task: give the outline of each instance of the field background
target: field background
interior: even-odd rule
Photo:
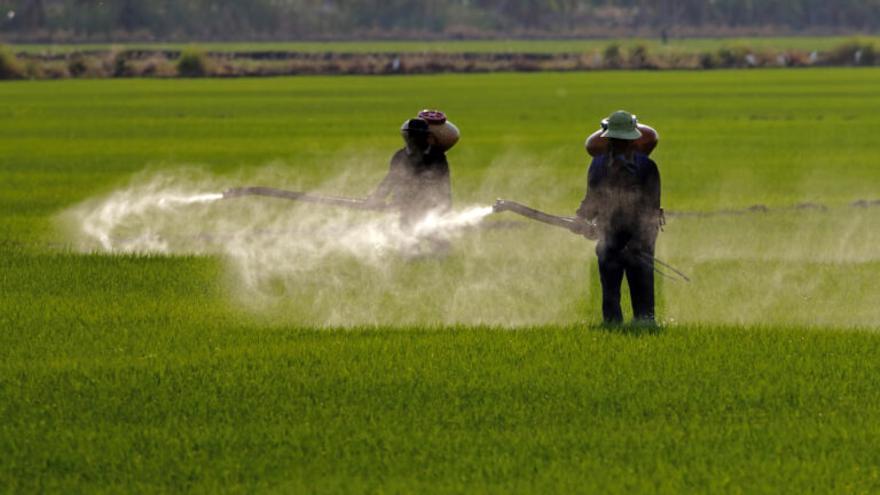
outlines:
[[[4,491],[250,491],[372,492],[473,491],[731,492],[876,491],[880,482],[877,339],[878,209],[850,207],[853,200],[877,200],[878,171],[873,139],[880,115],[875,69],[791,70],[249,79],[229,80],[12,82],[0,85],[0,347],[0,485]],[[661,282],[661,332],[599,329],[593,247],[575,236],[535,224],[466,233],[447,260],[365,264],[349,258],[333,259],[273,286],[259,304],[236,284],[225,259],[186,252],[147,256],[94,252],[71,232],[64,214],[76,205],[161,174],[208,176],[213,186],[272,177],[281,186],[363,195],[383,176],[389,155],[401,144],[396,130],[404,118],[430,105],[444,109],[464,132],[461,144],[450,153],[457,205],[489,204],[499,195],[570,215],[583,195],[587,159],[581,144],[602,116],[627,107],[662,132],[656,157],[664,178],[664,207],[678,211],[711,211],[759,204],[783,208],[810,201],[831,207],[715,217],[673,217],[662,235],[658,255],[693,275],[693,284]],[[292,206],[267,203],[266,208],[298,214]],[[233,214],[226,205],[212,215]]]
[[[636,39],[630,38],[618,40],[601,39],[587,40],[472,40],[450,41],[384,41],[350,42],[337,41],[321,42],[256,42],[252,43],[230,42],[184,43],[58,44],[18,44],[12,45],[16,52],[39,53],[67,53],[77,51],[120,49],[178,50],[193,46],[197,46],[208,51],[224,52],[279,51],[304,52],[381,53],[394,52],[491,53],[574,53],[601,50],[611,44],[618,44],[623,48],[641,45],[649,49],[652,53],[700,52],[715,51],[724,47],[748,46],[755,49],[794,50],[826,50],[854,39],[853,37],[838,36],[818,37],[812,36],[792,37],[735,38],[701,38],[671,39],[665,45],[658,39]],[[863,36],[858,38],[861,42],[877,44],[880,38],[875,36]]]

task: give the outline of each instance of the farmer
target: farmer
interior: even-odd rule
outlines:
[[[663,219],[660,204],[660,178],[657,165],[634,144],[642,136],[635,116],[625,111],[617,111],[607,119],[607,127],[600,137],[608,138],[608,148],[606,152],[593,158],[588,173],[588,191],[577,212],[578,222],[573,230],[598,241],[596,249],[603,296],[602,308],[604,321],[609,324],[623,323],[620,301],[622,280],[625,275],[630,289],[634,322],[653,324],[655,317],[654,282],[654,251],[656,238]]]
[[[445,152],[451,145],[447,142],[439,143],[438,138],[442,141],[444,136],[431,127],[446,127],[445,115],[436,111],[423,111],[418,118],[409,119],[400,127],[405,147],[397,151],[391,159],[389,172],[368,199],[373,204],[383,204],[390,195],[390,206],[399,212],[402,227],[408,229],[412,228],[429,213],[447,213],[451,208],[451,188],[449,167]]]

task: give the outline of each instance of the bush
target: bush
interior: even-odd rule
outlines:
[[[811,59],[811,54],[801,51],[792,50],[787,53],[788,59],[788,67],[802,67],[811,65],[813,63]]]
[[[3,45],[0,45],[0,79],[22,79],[25,75],[25,69],[13,52],[8,48]]]
[[[139,76],[146,77],[172,77],[177,74],[174,65],[170,63],[164,55],[155,55],[145,60],[133,69]]]
[[[641,69],[655,69],[658,67],[649,54],[648,48],[644,45],[639,44],[630,48],[629,53],[629,63],[632,68]]]
[[[603,52],[603,56],[604,62],[606,67],[611,68],[620,68],[622,65],[622,57],[620,45],[616,43],[612,43],[605,48]]]
[[[127,77],[132,75],[127,59],[128,55],[125,51],[120,51],[116,52],[114,51],[107,58],[106,62],[104,63],[110,67],[110,71],[114,77]]]
[[[182,77],[203,77],[210,74],[210,60],[206,53],[197,49],[187,49],[181,53],[177,63],[178,74]]]
[[[41,63],[35,60],[28,60],[24,66],[24,74],[26,78],[33,79],[42,79],[46,77],[46,72],[43,67]]]
[[[699,67],[702,69],[711,69],[715,68],[719,66],[719,58],[714,53],[706,52],[702,52],[699,56]]]
[[[89,67],[85,59],[82,55],[78,54],[74,54],[68,62],[68,71],[71,76],[75,77],[79,77],[85,74],[89,71]]]
[[[757,59],[749,47],[741,46],[723,47],[718,50],[715,60],[715,66],[722,68],[738,68],[755,66],[757,63]]]
[[[863,46],[860,59],[856,62],[860,65],[870,66],[874,65],[877,61],[877,56],[875,46],[871,44],[868,44]]]
[[[876,48],[871,42],[855,39],[846,42],[831,49],[826,55],[825,62],[832,65],[848,65],[867,66],[874,65],[876,60]]]

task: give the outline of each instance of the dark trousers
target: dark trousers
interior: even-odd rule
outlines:
[[[624,322],[620,303],[622,280],[626,276],[631,298],[634,320],[643,323],[653,323],[655,316],[653,243],[637,249],[632,243],[621,249],[612,247],[600,242],[597,248],[599,270],[602,289],[602,310],[605,323],[618,324]]]

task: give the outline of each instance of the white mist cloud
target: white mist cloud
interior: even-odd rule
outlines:
[[[306,274],[325,271],[329,279],[331,265],[341,259],[350,259],[382,270],[389,263],[430,254],[435,242],[456,240],[469,227],[477,225],[493,211],[489,206],[466,207],[446,213],[431,212],[410,228],[402,228],[395,214],[350,210],[333,206],[304,204],[281,199],[252,196],[224,198],[221,192],[231,186],[230,180],[191,170],[180,170],[137,175],[129,185],[101,197],[90,199],[64,212],[60,217],[76,249],[83,252],[122,253],[199,254],[223,256],[234,270],[236,279],[250,299],[271,298],[279,284],[294,284]],[[259,173],[254,173],[256,182],[262,180]]]
[[[593,244],[564,230],[524,221],[508,215],[486,221],[490,206],[459,207],[451,214],[430,214],[408,231],[401,228],[395,215],[257,197],[219,199],[220,192],[234,186],[267,185],[296,190],[316,190],[332,194],[365,194],[378,178],[347,175],[308,188],[291,181],[290,169],[266,167],[230,176],[213,175],[194,168],[137,174],[128,184],[74,206],[58,215],[69,242],[79,252],[191,254],[218,256],[227,262],[229,294],[254,316],[272,323],[321,326],[490,324],[511,327],[596,321],[601,317]],[[880,271],[880,217],[876,209],[839,207],[823,211],[785,211],[712,217],[673,217],[658,240],[658,256],[693,276],[693,284],[658,281],[659,316],[663,320],[689,324],[801,325],[866,326],[880,320],[873,280]],[[475,184],[469,184],[471,197],[492,198],[503,196],[542,208],[569,202],[573,211],[582,194],[583,180],[555,188],[542,162],[509,155],[498,159]],[[433,240],[453,241],[448,257],[423,256]]]

